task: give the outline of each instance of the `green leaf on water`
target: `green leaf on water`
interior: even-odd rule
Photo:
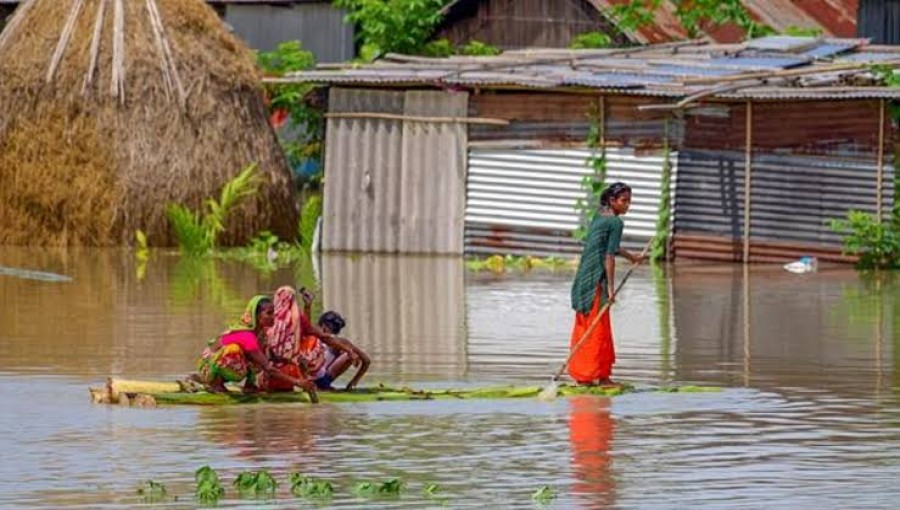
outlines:
[[[167,490],[164,484],[156,482],[152,480],[148,480],[141,486],[137,490],[137,494],[141,496],[145,503],[153,503],[165,500],[167,496]]]
[[[556,494],[553,488],[549,486],[544,486],[532,493],[532,500],[540,504],[548,504],[557,498]]]
[[[394,478],[379,484],[371,482],[358,482],[354,488],[354,493],[359,496],[397,497],[405,490],[405,485],[400,479]]]
[[[238,475],[233,484],[238,490],[242,497],[247,497],[266,498],[274,496],[278,486],[277,482],[266,470],[262,470],[257,472],[245,471]]]
[[[429,497],[436,497],[442,492],[442,488],[437,484],[433,483],[428,483],[430,484],[425,485],[422,490],[423,494]]]
[[[297,473],[290,474],[291,491],[295,496],[303,498],[321,500],[330,499],[333,495],[334,489],[331,483],[326,481],[320,480]]]
[[[195,495],[196,499],[203,505],[208,505],[212,506],[217,505],[219,500],[223,497],[225,492],[219,480],[217,472],[207,465],[200,468],[195,472],[195,480],[197,484]]]
[[[371,496],[375,494],[377,490],[377,486],[371,482],[358,482],[354,487],[353,491],[356,495],[361,496]]]

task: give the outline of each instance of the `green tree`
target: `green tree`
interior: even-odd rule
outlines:
[[[419,54],[441,18],[440,11],[444,4],[444,0],[334,0],[334,6],[348,10],[346,20],[358,26],[358,36],[362,44],[361,57],[370,60],[382,54],[390,52],[409,54]]]

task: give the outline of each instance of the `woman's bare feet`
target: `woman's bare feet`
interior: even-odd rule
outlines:
[[[605,388],[613,388],[622,386],[621,384],[616,382],[609,378],[604,379],[597,380],[597,386]]]

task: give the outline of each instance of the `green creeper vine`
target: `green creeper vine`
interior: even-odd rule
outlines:
[[[587,162],[591,169],[591,173],[582,177],[581,186],[587,195],[587,199],[579,199],[576,203],[575,208],[581,219],[581,224],[573,233],[573,237],[579,241],[584,241],[591,223],[597,213],[601,196],[606,187],[607,160],[606,155],[605,132],[605,107],[602,96],[599,103],[593,103],[590,108],[590,124],[587,139],[587,145],[593,151]]]
[[[671,150],[669,142],[669,118],[667,117],[664,123],[664,142],[662,171],[661,182],[661,196],[659,206],[656,228],[656,232],[653,240],[651,252],[651,260],[656,261],[666,258],[668,236],[670,231],[671,221],[671,179],[672,175],[671,154]]]

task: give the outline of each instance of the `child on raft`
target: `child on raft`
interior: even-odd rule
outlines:
[[[194,379],[203,384],[212,392],[228,392],[224,382],[236,382],[245,381],[244,392],[252,392],[257,390],[253,380],[256,373],[265,378],[275,381],[288,388],[300,387],[309,392],[311,398],[315,401],[315,385],[299,374],[291,374],[280,371],[268,360],[262,349],[262,339],[274,323],[274,307],[271,299],[266,296],[259,295],[250,300],[243,315],[239,321],[216,339],[211,341],[198,360],[198,372]]]
[[[327,311],[319,318],[318,325],[322,330],[330,335],[324,338],[311,335],[305,336],[301,342],[301,352],[307,367],[307,374],[315,383],[319,390],[332,390],[332,383],[347,371],[351,366],[358,367],[357,372],[345,387],[346,391],[354,389],[370,367],[370,359],[367,354],[347,339],[337,336],[345,326],[346,322],[337,312]]]
[[[570,341],[571,350],[589,333],[583,344],[573,355],[568,368],[569,374],[578,384],[609,386],[617,385],[611,378],[612,367],[615,362],[615,352],[610,315],[608,311],[598,318],[601,309],[607,302],[614,303],[615,291],[615,255],[621,255],[633,263],[643,260],[643,255],[635,255],[620,247],[624,224],[620,216],[626,214],[631,204],[631,187],[621,182],[616,182],[608,187],[601,195],[599,211],[591,223],[583,252],[571,291],[571,303],[576,315]],[[592,324],[598,320],[598,325],[589,332]]]

